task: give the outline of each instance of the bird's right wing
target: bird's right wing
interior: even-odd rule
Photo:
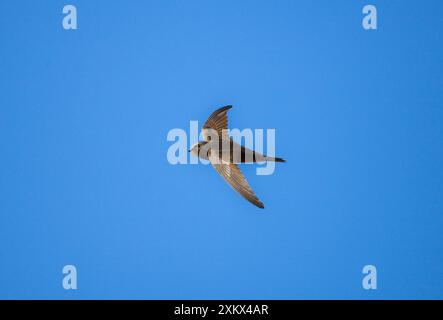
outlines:
[[[242,173],[236,164],[224,162],[214,156],[210,156],[209,159],[212,165],[215,169],[226,181],[231,187],[239,193],[246,199],[253,204],[260,208],[264,208],[263,204],[258,198],[253,191],[244,177]]]

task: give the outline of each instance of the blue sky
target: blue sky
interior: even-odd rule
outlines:
[[[64,1],[2,1],[0,5],[0,194],[0,298],[56,299],[216,299],[341,299],[443,298],[443,171],[443,100],[442,1],[176,1],[82,1],[71,1],[78,9],[78,30],[62,29]],[[231,128],[276,128],[276,153],[289,162],[278,165],[273,176],[256,176],[254,166],[241,167],[254,190],[267,207],[259,210],[233,192],[211,167],[202,165],[170,165],[165,157],[170,144],[165,137],[171,128],[188,128],[190,119],[203,122],[214,109],[227,104],[235,105],[230,112]],[[363,6],[370,3],[378,7],[378,30],[366,31],[361,26]],[[362,267],[370,263],[378,267],[378,290],[362,290]],[[64,290],[62,268],[71,263],[78,269],[78,290]]]

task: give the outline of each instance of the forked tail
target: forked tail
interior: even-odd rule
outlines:
[[[266,157],[266,161],[281,162],[286,162],[283,158],[275,157]]]

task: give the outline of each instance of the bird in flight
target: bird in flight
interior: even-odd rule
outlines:
[[[237,164],[242,163],[251,163],[268,161],[279,162],[286,162],[281,158],[273,157],[269,157],[235,143],[228,134],[228,120],[227,111],[233,107],[229,105],[220,108],[212,113],[203,126],[202,133],[204,141],[199,141],[190,148],[189,152],[196,156],[209,161],[214,168],[225,180],[229,185],[251,203],[260,208],[264,208],[264,204],[260,201],[253,191],[244,177]]]

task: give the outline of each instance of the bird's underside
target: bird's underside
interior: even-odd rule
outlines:
[[[237,165],[239,163],[245,163],[271,161],[284,162],[284,160],[280,158],[269,157],[242,146],[233,141],[227,134],[228,122],[227,112],[233,106],[225,106],[215,111],[208,119],[203,127],[202,134],[205,141],[198,144],[198,156],[209,160],[214,168],[226,181],[232,188],[253,204],[260,208],[264,208],[263,204],[254,193]]]
[[[214,160],[218,159],[223,162],[239,164],[240,163],[250,163],[270,161],[279,161],[279,158],[267,157],[260,153],[253,150],[247,148],[237,143],[231,139],[219,139],[216,141],[212,140],[208,142],[206,141],[201,143],[199,154],[200,157],[208,160],[212,154]]]

